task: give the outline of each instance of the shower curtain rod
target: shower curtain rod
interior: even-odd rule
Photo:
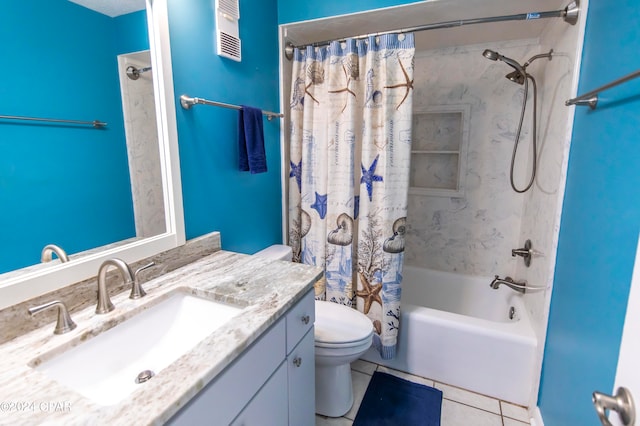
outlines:
[[[407,28],[350,37],[352,39],[365,39],[371,36],[376,36],[394,33],[405,33],[456,27],[473,24],[525,20],[534,20],[546,18],[554,18],[558,17],[563,18],[565,22],[575,26],[578,19],[579,9],[579,0],[575,0],[570,3],[562,10],[539,12],[533,12],[520,14],[458,20],[442,22]],[[290,60],[293,58],[293,52],[295,48],[303,48],[309,46],[317,47],[328,45],[335,40],[324,40],[326,41],[317,42],[304,45],[296,46],[289,42],[285,45],[285,57]],[[337,41],[344,41],[347,39],[341,39]]]

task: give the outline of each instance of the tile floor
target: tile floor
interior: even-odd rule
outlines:
[[[479,394],[392,369],[362,360],[358,360],[351,365],[354,390],[354,404],[350,411],[341,418],[332,418],[316,415],[316,426],[351,426],[355,417],[371,377],[375,370],[395,375],[410,381],[434,387],[443,391],[443,397],[441,417],[441,426],[522,426],[529,425],[529,417],[526,408],[515,405]]]

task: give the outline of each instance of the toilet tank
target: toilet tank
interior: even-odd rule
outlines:
[[[254,256],[258,256],[274,260],[292,261],[292,250],[290,246],[282,245],[272,245],[254,254]]]

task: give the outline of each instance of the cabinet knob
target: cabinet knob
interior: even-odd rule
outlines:
[[[293,363],[296,367],[300,367],[302,363],[302,359],[299,357],[295,357],[293,361]]]
[[[302,322],[306,325],[309,324],[310,318],[310,316],[309,315],[305,315],[301,317]]]

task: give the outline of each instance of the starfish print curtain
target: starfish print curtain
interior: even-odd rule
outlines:
[[[354,307],[369,317],[374,325],[374,345],[385,359],[394,357],[400,314],[400,288],[402,273],[411,141],[414,41],[413,34],[389,34],[362,40],[335,41],[326,47],[294,51],[290,110],[291,118],[290,134],[289,241],[297,261],[323,267],[325,271],[324,279],[316,285],[316,298]]]

